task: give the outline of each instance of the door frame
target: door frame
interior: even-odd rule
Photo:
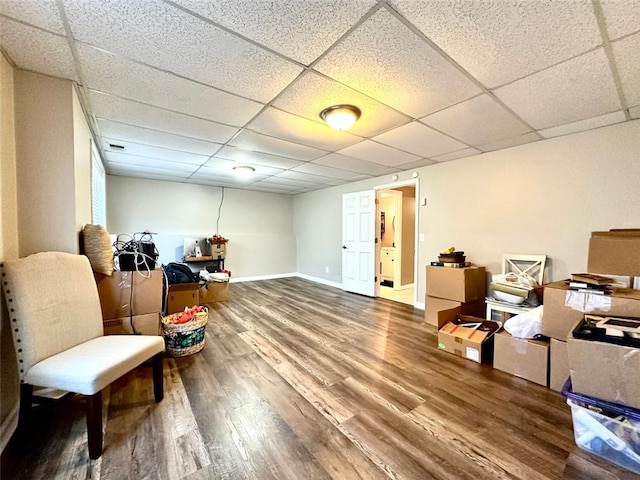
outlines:
[[[413,304],[415,308],[418,303],[417,293],[418,294],[417,284],[418,282],[418,261],[419,219],[419,178],[412,178],[412,179],[386,184],[379,185],[374,187],[376,202],[376,210],[374,220],[376,224],[376,239],[374,260],[376,264],[374,267],[376,273],[379,269],[381,241],[380,226],[378,221],[380,213],[379,195],[382,190],[398,188],[398,187],[413,186],[415,190],[415,199],[414,220],[415,224],[414,253],[414,295]],[[375,281],[375,297],[379,297],[379,281]]]

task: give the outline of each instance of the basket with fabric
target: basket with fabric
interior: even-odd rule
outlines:
[[[192,319],[184,323],[173,323],[185,313],[183,312],[175,313],[165,317],[162,320],[163,335],[165,340],[166,352],[173,357],[179,357],[191,355],[200,351],[205,347],[205,330],[208,319],[208,311],[205,307],[203,310],[194,314]]]

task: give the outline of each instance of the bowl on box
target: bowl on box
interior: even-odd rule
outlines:
[[[494,290],[493,295],[499,300],[518,305],[523,303],[525,300],[525,298],[520,296],[510,294],[502,291]]]

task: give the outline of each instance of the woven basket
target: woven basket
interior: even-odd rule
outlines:
[[[166,352],[173,357],[178,357],[187,356],[201,351],[205,345],[205,328],[208,321],[208,311],[205,309],[202,313],[195,316],[191,321],[181,324],[177,324],[171,323],[172,319],[182,314],[176,313],[163,318],[162,323],[163,333],[165,342]]]

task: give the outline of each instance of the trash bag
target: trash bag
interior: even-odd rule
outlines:
[[[528,339],[537,338],[541,333],[541,325],[543,310],[543,306],[542,305],[523,313],[513,316],[506,321],[503,328],[514,337]]]

